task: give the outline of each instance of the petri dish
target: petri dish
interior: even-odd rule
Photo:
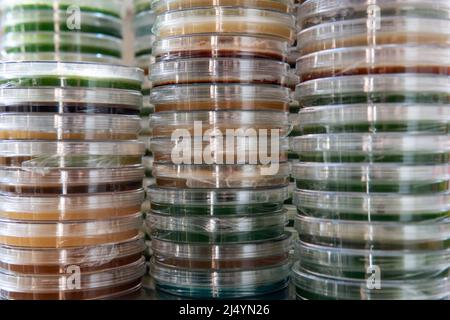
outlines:
[[[286,186],[289,182],[289,177],[290,167],[289,163],[273,163],[269,165],[187,165],[163,164],[155,163],[153,169],[153,174],[159,187],[178,188],[203,188],[207,189],[216,188],[261,188],[281,186]]]
[[[369,269],[376,269],[381,271],[381,278],[383,282],[391,280],[402,281],[406,283],[417,280],[438,277],[448,277],[448,273],[450,254],[450,249],[438,250],[369,250],[338,248],[322,246],[304,243],[300,241],[295,245],[299,256],[299,267],[303,269],[325,277],[342,278],[366,280],[370,276]]]
[[[4,88],[54,87],[91,88],[98,88],[117,89],[141,91],[143,76],[142,70],[135,68],[123,66],[84,62],[28,61],[23,62],[18,61],[16,62],[2,62],[0,65],[0,85]]]
[[[297,264],[294,265],[293,280],[296,290],[297,298],[303,300],[447,300],[449,295],[448,290],[448,277],[427,278],[407,281],[399,280],[383,280],[381,289],[369,289],[367,280],[359,280],[355,279],[326,277],[306,271]]]
[[[83,194],[43,196],[0,195],[0,219],[35,221],[68,221],[91,220],[99,220],[132,215],[141,211],[141,205],[144,199],[145,194],[143,189],[135,191],[102,193],[96,194]]]
[[[291,78],[296,77],[291,74],[289,65],[283,62],[263,59],[214,58],[193,58],[191,59],[181,59],[173,61],[164,61],[153,64],[150,71],[150,77],[153,87],[169,85],[201,84],[204,83],[242,83],[253,84],[280,85],[288,87],[292,82]]]
[[[91,142],[67,141],[31,141],[4,140],[0,142],[0,167],[8,167],[21,168],[32,172],[34,170],[39,171],[50,168],[112,168],[141,165],[142,161],[142,157],[145,151],[144,145],[136,141],[95,141]]]
[[[225,140],[221,137],[213,136],[208,139],[205,137],[184,138],[179,140],[168,139],[152,139],[150,147],[155,161],[159,163],[194,164],[224,164],[228,163],[237,164],[258,164],[262,165],[267,163],[268,159],[272,162],[286,162],[288,159],[288,141],[286,138],[282,139],[268,139],[265,137],[250,137],[228,136]]]
[[[387,250],[440,250],[447,249],[450,241],[450,221],[449,217],[438,220],[419,222],[408,222],[364,221],[340,220],[319,218],[297,215],[295,225],[300,236],[300,240],[307,243],[326,246],[360,249]]]
[[[83,274],[79,283],[75,282],[69,275],[28,275],[8,274],[0,272],[0,298],[10,300],[86,300],[103,299],[107,300],[127,295],[139,291],[142,286],[141,282],[146,270],[145,260],[142,258],[141,260],[124,266],[103,271],[87,273]]]
[[[433,164],[445,164],[449,163],[450,157],[450,135],[419,134],[411,135],[406,135],[402,133],[347,133],[343,134],[328,134],[308,135],[292,138],[291,143],[291,149],[297,153],[301,162],[347,163],[388,163],[411,164],[420,164],[424,165]]]
[[[368,0],[357,1],[349,0],[340,1],[336,0],[329,1],[327,0],[314,0],[302,5],[298,12],[298,25],[302,30],[320,24],[365,18],[370,19],[373,15],[387,17],[406,17],[419,18],[448,19],[450,12],[450,6],[446,0],[428,0],[424,1],[414,0],[382,0],[375,3]]]
[[[150,267],[157,289],[173,295],[193,298],[208,299],[224,299],[254,297],[265,295],[282,290],[288,286],[288,279],[290,271],[290,264],[288,263],[277,266],[247,270],[229,271],[219,271],[213,270],[209,271],[184,269],[169,267],[153,261]]]
[[[289,114],[284,112],[264,111],[258,112],[245,110],[239,111],[225,111],[163,112],[153,114],[150,121],[150,126],[152,130],[152,136],[155,138],[189,138],[202,136],[207,137],[216,137],[221,136],[224,138],[228,135],[235,137],[265,137],[273,139],[278,139],[287,136],[291,130],[288,115]]]
[[[52,88],[3,88],[0,91],[0,113],[33,113],[70,114],[74,113],[87,114],[128,115],[138,115],[142,104],[142,94],[136,91],[103,89]]]
[[[82,114],[57,114],[35,113],[0,113],[0,139],[5,140],[100,140],[108,141],[109,140],[137,140],[139,131],[140,118],[136,116],[116,115],[91,115],[87,116]]]
[[[50,275],[65,274],[69,268],[75,266],[79,268],[80,272],[85,273],[102,271],[120,267],[141,260],[142,254],[145,248],[143,234],[134,238],[125,241],[94,246],[66,248],[62,249],[34,248],[25,248],[6,246],[0,246],[0,272],[9,273],[15,273],[23,275]]]
[[[407,103],[402,104],[390,103],[372,104],[339,105],[331,106],[309,107],[302,109],[300,115],[301,121],[299,125],[300,132],[304,135],[317,134],[364,133],[377,133],[391,132],[413,134],[420,133],[447,134],[450,132],[449,128],[450,118],[450,109],[443,105],[434,105]]]
[[[209,190],[201,189],[173,189],[151,186],[148,190],[148,198],[150,202],[152,212],[163,215],[186,216],[194,215],[201,216],[240,216],[275,212],[283,209],[283,203],[288,195],[288,187],[283,187],[260,189],[213,189]]]
[[[133,25],[134,33],[136,38],[139,38],[152,35],[152,27],[155,21],[156,16],[154,12],[152,11],[144,11],[135,15],[133,19]],[[152,44],[147,44],[150,45]]]
[[[450,75],[450,55],[445,47],[439,46],[390,45],[376,45],[378,46],[358,47],[332,49],[309,54],[299,58],[297,66],[296,72],[302,82],[316,79],[355,75],[384,74],[413,74]]]
[[[57,222],[33,221],[0,220],[0,245],[31,248],[63,248],[87,246],[98,245],[124,241],[139,235],[139,230],[142,224],[142,217],[141,212],[128,216],[105,220],[96,220]]]
[[[209,244],[189,244],[153,239],[152,244],[153,255],[156,262],[169,266],[182,269],[209,270],[246,270],[279,265],[287,262],[291,248],[291,234],[287,232],[285,234],[275,239],[259,241],[253,243],[213,245]]]
[[[206,215],[174,216],[151,212],[146,215],[146,223],[149,229],[152,238],[168,241],[186,243],[208,243],[212,244],[235,243],[239,243],[259,241],[277,238],[283,234],[286,223],[285,210],[275,212],[250,215],[204,216]]]
[[[203,111],[231,111],[235,110],[250,111],[272,111],[287,112],[291,94],[289,89],[275,85],[234,84],[196,84],[192,85],[172,85],[153,88],[150,94],[150,102],[155,105],[155,112],[164,112]]]
[[[302,107],[333,105],[352,104],[374,104],[397,103],[436,105],[441,104],[447,105],[450,100],[450,77],[446,76],[410,74],[390,74],[386,75],[380,75],[352,76],[328,78],[313,80],[302,83],[296,87],[296,98]]]
[[[211,7],[210,8],[190,9],[165,13],[158,16],[152,31],[158,38],[165,38],[175,36],[191,35],[213,33],[247,35],[255,35],[278,38],[290,43],[294,43],[295,31],[295,18],[291,15],[270,10],[261,10],[249,8]]]
[[[83,194],[135,191],[142,189],[142,180],[144,176],[144,168],[140,166],[135,167],[115,168],[91,168],[87,169],[71,168],[43,168],[40,170],[35,169],[30,170],[22,168],[0,168],[0,193],[10,195],[54,195]]]
[[[450,34],[450,22],[448,18],[442,19],[438,19],[415,17],[405,17],[399,16],[393,17],[387,16],[383,16],[378,18],[366,18],[320,24],[300,31],[297,36],[298,48],[301,54],[304,55],[324,50],[342,48],[365,46],[390,45],[415,45],[446,46],[449,40]]]
[[[283,61],[287,60],[288,50],[288,44],[281,39],[252,35],[240,35],[211,33],[206,34],[175,36],[156,40],[154,44],[153,53],[157,62],[174,60],[179,59],[206,58],[241,58],[264,59]]]
[[[422,195],[446,192],[449,190],[450,173],[448,164],[442,165],[402,165],[389,163],[298,163],[293,165],[293,174],[296,180],[297,188],[305,190],[346,192],[360,192],[367,193],[372,192]]]

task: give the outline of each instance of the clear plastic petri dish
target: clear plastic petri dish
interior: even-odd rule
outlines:
[[[382,285],[380,289],[376,289],[374,284],[372,289],[368,288],[368,280],[364,280],[334,277],[327,277],[306,271],[296,264],[293,269],[293,282],[296,288],[296,294],[298,299],[303,300],[447,300],[449,295],[448,288],[448,277],[429,277],[422,279],[405,281],[403,280],[381,280]]]
[[[365,193],[343,192],[330,192],[324,191],[302,190],[294,190],[293,201],[301,215],[319,218],[344,220],[363,221],[409,222],[432,221],[450,217],[450,193],[446,192],[429,195],[404,195],[389,193]]]
[[[29,170],[21,168],[0,168],[0,193],[10,195],[25,195],[29,196],[48,195],[91,194],[115,192],[135,191],[142,189],[142,180],[144,176],[144,168],[140,166],[135,167],[117,168],[101,168],[89,169],[67,168],[48,168]]]
[[[246,270],[279,265],[287,262],[291,248],[291,234],[287,232],[275,239],[259,241],[253,243],[212,245],[210,244],[189,244],[173,242],[156,239],[152,239],[152,250],[155,261],[164,265],[182,269],[232,270]]]
[[[55,87],[64,88],[70,87],[75,88],[96,88],[119,89],[141,91],[143,76],[142,69],[116,65],[109,65],[96,63],[70,62],[42,61],[14,61],[0,63],[0,85],[5,88]]]
[[[172,61],[163,61],[153,64],[150,71],[150,80],[154,87],[169,85],[202,84],[203,83],[239,83],[254,84],[277,85],[288,86],[292,84],[292,78],[296,76],[291,74],[289,65],[283,62],[263,59],[214,58],[193,58],[191,59],[183,59]]]
[[[177,138],[186,137],[186,138],[203,136],[205,137],[222,136],[224,139],[228,135],[235,137],[237,136],[246,137],[266,137],[272,139],[286,137],[289,133],[291,128],[289,122],[288,114],[283,112],[267,111],[253,111],[245,110],[225,111],[167,112],[156,113],[152,115],[150,123],[153,138],[173,138],[175,134]]]
[[[173,189],[151,186],[148,190],[148,196],[151,206],[152,212],[163,215],[186,216],[194,215],[203,216],[220,216],[249,215],[275,212],[283,209],[283,203],[288,195],[287,187],[283,187],[259,189],[213,189],[209,190],[201,189]]]
[[[142,225],[142,216],[140,212],[129,216],[97,221],[93,220],[79,221],[56,222],[34,221],[0,220],[0,245],[31,248],[64,248],[88,246],[99,245],[124,241],[139,235],[139,232]]]
[[[132,215],[141,211],[141,205],[145,196],[144,189],[135,191],[102,193],[96,194],[83,194],[43,196],[0,195],[0,219],[35,221],[65,221],[96,220],[107,219]]]
[[[155,21],[156,16],[154,12],[152,11],[145,11],[139,13],[134,16],[133,20],[133,24],[134,34],[136,38],[139,38],[152,35],[152,28]]]
[[[254,297],[265,295],[282,290],[288,286],[288,279],[290,271],[290,264],[288,263],[276,266],[246,270],[217,271],[213,270],[208,271],[173,268],[153,261],[150,266],[150,271],[154,278],[157,289],[173,295],[194,298],[206,299],[219,298],[224,299]]]
[[[152,1],[146,0],[134,0],[133,3],[134,7],[134,11],[135,15],[137,15],[143,12],[150,11],[151,11],[151,7]]]
[[[96,115],[68,114],[23,113],[0,113],[0,140],[7,140],[102,140],[106,141],[111,140],[137,140],[139,131],[140,118],[136,116],[116,115]]]
[[[272,139],[265,137],[245,137],[233,136],[227,137],[224,142],[223,137],[213,137],[208,138],[194,137],[191,139],[174,140],[169,138],[161,139],[152,139],[150,147],[155,161],[159,163],[214,164],[257,164],[262,165],[267,163],[269,158],[271,163],[288,161],[288,141],[286,138],[282,139]]]
[[[158,15],[166,12],[190,9],[200,9],[212,7],[241,7],[259,9],[277,11],[284,13],[291,13],[293,9],[293,2],[290,0],[217,0],[167,0],[154,0],[152,3],[152,8]]]
[[[203,34],[171,37],[160,39],[154,42],[153,53],[157,62],[174,60],[179,59],[206,58],[241,58],[264,59],[283,61],[287,60],[288,50],[288,44],[281,39],[250,35],[244,35],[222,34],[213,33],[211,34]]]
[[[249,215],[204,216],[206,215],[174,216],[151,212],[146,215],[146,223],[149,229],[152,238],[168,241],[184,243],[204,243],[215,244],[242,243],[267,240],[277,238],[283,234],[286,223],[285,210],[275,212]]]
[[[0,272],[9,273],[15,273],[23,275],[50,275],[65,274],[70,267],[77,266],[82,273],[97,272],[119,267],[130,264],[141,259],[145,246],[143,235],[138,236],[125,241],[94,246],[66,248],[62,249],[34,248],[25,248],[6,246],[0,246]]]
[[[235,84],[195,84],[191,85],[174,85],[152,88],[150,95],[150,101],[155,107],[155,112],[163,112],[204,111],[231,111],[235,110],[250,111],[272,111],[287,112],[291,94],[289,89],[275,85]]]
[[[86,142],[72,141],[36,141],[4,140],[0,142],[0,168],[13,167],[31,171],[43,171],[50,168],[114,168],[141,165],[143,155],[145,151],[145,146],[141,143],[137,141],[90,141]]]
[[[147,76],[151,63],[153,63],[152,51],[153,51],[154,36],[150,35],[151,36],[146,36],[140,37],[135,39],[134,50],[134,57],[135,65],[144,70],[144,72]]]
[[[101,89],[53,88],[3,88],[0,92],[0,113],[34,113],[71,114],[75,113],[86,114],[128,115],[139,115],[140,110],[142,103],[142,93],[135,91],[108,89]]]
[[[25,12],[37,10],[62,11],[67,11],[75,2],[68,0],[9,0],[1,2],[0,7],[4,13],[14,11]],[[101,0],[76,0],[76,4],[82,13],[95,13],[120,18],[122,10],[122,4],[120,0],[105,1]]]
[[[450,135],[421,134],[407,135],[403,133],[345,133],[343,134],[328,134],[308,135],[292,138],[291,143],[291,149],[297,153],[301,162],[347,163],[388,163],[429,165],[434,164],[445,164],[449,163],[450,157]]]
[[[3,60],[12,61],[49,61],[56,60],[64,62],[74,61],[100,63],[118,64],[122,63],[122,54],[121,50],[122,44],[122,40],[114,37],[100,34],[76,33],[59,33],[40,31],[34,32],[11,32],[4,34],[0,43],[0,53]]]
[[[122,30],[121,19],[116,17],[96,12],[92,12],[80,11],[79,18],[82,23],[78,26],[75,21],[68,20],[69,15],[66,10],[24,9],[16,6],[16,9],[2,12],[2,30],[4,34],[12,32],[53,32],[57,34],[64,33],[73,33],[75,29],[78,33],[96,34],[100,34],[122,39]]]
[[[445,0],[393,0],[382,0],[375,3],[368,0],[357,1],[349,0],[340,1],[340,0],[314,0],[304,3],[298,11],[298,24],[299,28],[304,29],[321,24],[332,22],[360,19],[364,18],[368,19],[375,16],[390,17],[409,17],[416,18],[447,19],[450,15],[450,4]]]
[[[366,103],[373,104],[399,103],[432,105],[443,104],[448,105],[450,100],[450,77],[446,76],[433,75],[403,74],[388,74],[386,75],[363,75],[318,79],[305,82],[298,85],[296,89],[296,98],[302,107]]]
[[[300,116],[301,121],[299,125],[300,132],[305,135],[314,134],[366,133],[371,133],[398,132],[412,134],[420,133],[447,134],[450,132],[450,109],[445,105],[434,105],[407,103],[401,104],[390,103],[383,104],[365,104],[343,105],[330,106],[312,107],[301,109]]]
[[[383,74],[401,74],[406,73],[413,74],[450,75],[450,55],[447,49],[442,46],[387,45],[376,45],[378,46],[342,48],[326,50],[306,55],[299,58],[297,66],[296,72],[302,82],[322,78],[356,75]]]
[[[144,258],[134,262],[120,267],[98,272],[91,272],[82,274],[80,281],[75,283],[70,274],[64,275],[32,275],[8,274],[0,272],[0,298],[10,300],[78,300],[111,299],[116,298],[130,294],[140,290],[142,286],[141,282],[146,270],[146,266]]]
[[[349,47],[403,44],[406,45],[421,45],[444,46],[448,43],[450,35],[450,22],[448,18],[440,19],[409,17],[395,17],[383,16],[378,18],[366,18],[321,24],[303,30],[299,32],[297,38],[299,51],[303,55],[324,50]]]
[[[275,163],[263,166],[259,165],[175,165],[154,163],[153,174],[159,187],[178,188],[255,188],[261,188],[285,186],[289,183],[290,163]]]
[[[372,250],[351,249],[320,246],[301,242],[296,243],[296,248],[299,258],[299,267],[310,272],[327,277],[365,280],[370,276],[369,269],[376,269],[381,271],[381,280],[384,281],[394,280],[407,282],[423,279],[438,277],[448,277],[448,269],[450,265],[450,249],[438,250]]]
[[[160,38],[165,38],[173,36],[194,35],[199,34],[216,33],[246,35],[255,35],[278,38],[290,43],[294,43],[295,31],[295,18],[291,15],[270,10],[262,10],[247,8],[213,7],[208,8],[194,9],[170,12],[159,15],[156,20],[153,31],[156,36]]]
[[[293,174],[296,180],[297,188],[305,190],[346,192],[360,192],[367,193],[372,192],[422,195],[446,192],[449,190],[450,178],[450,165],[401,165],[389,163],[346,163],[342,164],[338,163],[298,163],[293,165]]]
[[[300,236],[300,240],[306,243],[342,248],[385,250],[442,250],[447,249],[450,241],[450,220],[448,217],[443,219],[431,221],[417,222],[408,222],[364,221],[341,220],[333,219],[327,219],[297,215],[295,225]]]

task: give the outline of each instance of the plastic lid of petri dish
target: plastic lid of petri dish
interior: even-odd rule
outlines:
[[[426,221],[418,223],[414,222],[358,221],[348,220],[327,219],[297,215],[295,223],[295,227],[299,234],[302,241],[308,243],[336,247],[363,249],[371,248],[374,250],[438,250],[447,249],[450,236],[450,219],[446,218],[434,221]]]
[[[2,59],[6,61],[51,61],[57,57],[59,61],[78,61],[98,63],[120,64],[122,55],[120,48],[122,47],[122,40],[117,38],[100,34],[77,33],[75,34],[69,32],[57,34],[53,32],[10,32],[3,35],[0,46]],[[60,45],[55,47],[55,40]]]
[[[315,79],[342,76],[370,74],[400,74],[404,73],[431,74],[450,75],[450,54],[446,48],[441,46],[386,45],[380,45],[372,47],[359,47],[332,49],[318,52],[306,55],[299,58],[296,71],[302,82]]]
[[[195,84],[180,86],[176,85],[159,87],[153,88],[150,95],[150,100],[154,104],[157,112],[166,111],[199,111],[203,110],[207,111],[232,110],[287,111],[288,106],[291,96],[290,89],[274,85],[234,84]],[[257,116],[258,112],[253,114]]]
[[[152,27],[155,21],[156,17],[155,13],[152,11],[143,11],[145,12],[141,12],[134,16],[133,21],[133,25],[135,36],[136,37],[140,37],[148,35],[152,35]]]
[[[214,33],[256,35],[279,38],[291,43],[295,42],[294,41],[296,27],[294,17],[291,15],[270,10],[262,10],[247,8],[213,7],[208,8],[175,11],[159,15],[156,20],[153,30],[154,34],[160,38],[175,36]]]
[[[89,12],[114,16],[120,19],[122,10],[122,2],[118,0],[105,1],[101,0],[77,0],[76,4],[82,12]],[[55,11],[55,0],[8,0],[0,2],[0,7],[4,13],[11,10],[17,10],[24,11],[41,10],[45,9]],[[58,9],[65,11],[74,4],[72,0],[58,0],[56,4]]]
[[[0,190],[3,194],[32,195],[56,194],[61,195],[91,193],[102,193],[132,191],[140,190],[142,187],[142,180],[144,176],[144,168],[140,166],[135,167],[115,168],[92,168],[88,169],[68,168],[45,168],[41,170],[18,169],[14,168],[0,168]]]
[[[450,22],[448,18],[444,19],[436,19],[408,17],[391,17],[387,16],[376,20],[377,26],[375,29],[367,18],[345,21],[325,23],[300,31],[297,37],[298,48],[303,55],[323,50],[348,47],[396,44],[423,45],[445,45],[448,41],[450,34]]]
[[[338,278],[326,277],[306,271],[297,263],[293,268],[293,276],[298,298],[310,300],[318,299],[343,300],[447,300],[449,295],[448,290],[448,277],[427,277],[423,279],[411,280],[406,281],[402,280],[382,280],[382,284],[381,289],[377,290],[368,288],[368,283],[366,279],[359,280],[344,278]]]
[[[380,221],[400,221],[404,222],[415,221],[433,220],[449,216],[450,212],[450,193],[439,193],[431,195],[404,195],[388,193],[373,193],[333,192],[306,190],[302,190],[296,189],[293,195],[293,202],[302,214],[308,216],[321,218],[351,220]]]
[[[222,57],[239,58],[258,58],[285,61],[288,54],[288,44],[284,41],[280,39],[252,35],[214,34],[198,34],[200,35],[179,36],[159,39],[154,43],[153,52],[157,61],[161,61],[192,58],[218,58]]]
[[[290,167],[289,163],[273,164],[269,166],[255,165],[168,165],[155,163],[153,169],[153,174],[156,179],[156,184],[161,187],[192,188],[258,188],[284,186],[288,184],[289,178]]]
[[[421,17],[425,18],[448,19],[450,12],[450,4],[445,0],[385,0],[379,0],[374,3],[368,0],[357,1],[351,0],[314,0],[305,2],[298,11],[298,26],[303,29],[319,24],[363,18],[370,18],[371,10],[384,17],[389,16]]]
[[[112,242],[120,242],[137,236],[142,225],[142,215],[139,211],[139,213],[128,216],[105,220],[93,221],[95,220],[58,222],[39,222],[11,220],[0,220],[0,244],[9,246],[43,248],[61,248],[87,246],[111,243]]]
[[[54,267],[63,267],[72,265],[83,266],[86,273],[90,269],[106,269],[112,261],[127,257],[139,255],[144,251],[145,247],[143,234],[136,237],[122,242],[104,244],[96,246],[78,247],[59,249],[37,248],[25,248],[6,246],[0,246],[0,269],[7,270],[10,272],[19,272],[13,268],[28,267],[35,267],[36,271],[40,268],[43,272],[45,267],[55,270]],[[4,269],[9,265],[10,269]]]
[[[0,219],[44,221],[65,221],[105,219],[129,215],[140,212],[140,206],[144,199],[145,195],[144,190],[141,189],[136,191],[103,193],[97,194],[38,196],[0,195]]]
[[[121,267],[98,272],[83,273],[80,283],[80,288],[76,289],[69,285],[68,275],[30,275],[8,274],[0,272],[0,284],[3,289],[1,293],[2,298],[17,299],[29,299],[33,297],[37,299],[106,299],[121,293],[127,288],[130,283],[134,286],[137,286],[137,282],[140,282],[145,273],[146,267],[144,257],[138,261],[132,263]]]
[[[138,138],[140,118],[136,116],[111,115],[107,116],[101,115],[63,114],[27,113],[0,113],[0,138],[4,140],[20,140],[24,139],[29,140],[98,140],[134,140]]]
[[[425,194],[445,192],[449,191],[450,177],[450,165],[403,165],[388,163],[347,163],[343,164],[339,163],[295,163],[292,169],[293,175],[296,179],[297,189],[324,191],[361,192],[377,192],[386,193],[390,192],[402,194]]]
[[[139,110],[142,104],[142,94],[139,92],[121,90],[99,89],[51,88],[2,88],[0,91],[0,112],[30,112],[53,113],[92,113],[115,114],[139,114]]]
[[[367,279],[367,271],[369,267],[377,268],[382,270],[382,278],[385,280],[393,280],[414,281],[420,279],[442,275],[448,276],[448,271],[450,255],[450,249],[438,250],[419,250],[415,251],[401,250],[364,250],[327,247],[304,243],[300,241],[296,245],[296,250],[299,256],[299,264],[301,268],[317,274],[338,278]]]
[[[373,75],[353,76],[326,78],[308,81],[300,84],[296,87],[296,98],[303,107],[308,106],[345,104],[354,103],[407,103],[448,104],[450,100],[450,77],[446,76],[438,76],[411,74],[404,74],[396,75],[390,74],[388,75]]]
[[[403,132],[414,133],[421,132],[445,134],[449,132],[450,114],[450,109],[445,105],[410,104],[406,103],[400,104],[369,104],[341,105],[303,108],[300,112],[301,121],[299,125],[303,134],[343,133],[366,132],[376,133],[385,132]]]
[[[249,83],[288,86],[291,82],[290,78],[294,77],[290,72],[290,68],[288,64],[279,61],[262,59],[213,58],[194,58],[192,59],[183,59],[172,61],[164,61],[156,63],[151,66],[150,79],[154,87],[166,85],[205,83]]]
[[[300,161],[305,162],[337,162],[341,163],[358,162],[367,162],[372,163],[377,162],[407,164],[444,164],[449,162],[450,148],[450,135],[423,134],[407,135],[403,133],[346,133],[344,134],[326,134],[308,135],[292,138],[291,143],[291,150],[298,153]]]
[[[189,132],[191,135],[206,134],[210,136],[225,135],[232,130],[236,133],[243,131],[244,135],[258,136],[258,134],[270,136],[277,134],[280,138],[288,135],[291,129],[289,122],[288,113],[280,112],[265,111],[257,112],[244,110],[246,111],[221,111],[173,112],[156,113],[151,117],[150,126],[153,132],[153,137],[171,137],[176,129],[185,129],[177,132],[181,134]]]
[[[184,139],[175,141],[169,138],[155,138],[151,140],[150,148],[156,162],[161,163],[179,163],[188,160],[189,163],[202,164],[225,164],[229,162],[243,164],[266,164],[268,157],[272,163],[279,162],[286,162],[288,159],[288,152],[289,146],[287,138],[278,139],[269,139],[257,137],[248,137],[231,136],[232,142],[228,142],[229,136],[223,141],[223,137],[212,136],[208,139],[203,137],[188,139],[189,144]]]
[[[183,0],[152,0],[152,9],[158,14],[159,14],[171,11],[176,11],[190,9],[202,9],[212,7],[241,7],[259,9],[270,10],[288,13],[292,12],[293,6],[293,2],[290,0],[191,0],[187,1]]]
[[[268,268],[259,268],[251,270],[232,270],[218,271],[214,270],[208,271],[172,268],[153,261],[150,265],[151,272],[159,289],[183,296],[200,297],[231,298],[262,295],[280,290],[286,287],[290,271],[290,264],[288,263],[277,266],[272,266]]]
[[[135,68],[124,66],[82,62],[72,62],[28,61],[22,62],[4,62],[0,63],[0,85],[2,88],[27,87],[53,87],[100,88],[121,89],[141,91],[143,76],[142,70]]]
[[[291,235],[288,231],[281,236],[274,239],[259,241],[253,243],[237,244],[239,243],[215,245],[207,244],[189,244],[166,241],[158,239],[152,239],[152,249],[157,261],[167,265],[171,259],[178,260],[189,260],[201,262],[211,262],[211,266],[221,261],[226,262],[235,262],[246,259],[265,258],[269,258],[276,255],[283,256],[291,250]],[[211,267],[212,270],[218,267]],[[260,266],[252,266],[254,268]],[[194,269],[196,267],[188,267]],[[199,268],[204,270],[204,267]],[[234,265],[232,268],[236,268]]]

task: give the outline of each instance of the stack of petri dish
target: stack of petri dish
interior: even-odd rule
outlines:
[[[302,55],[297,62],[297,70],[301,83],[297,86],[296,97],[300,104],[300,127],[302,135],[294,139],[293,146],[301,160],[294,168],[297,189],[293,198],[298,210],[296,226],[301,238],[297,245],[299,260],[292,269],[298,299],[448,299],[450,294],[449,279],[450,253],[449,195],[450,169],[449,163],[450,83],[449,71],[450,5],[448,1],[377,1],[375,6],[371,1],[339,1],[307,0],[300,6],[298,23],[301,29],[298,35],[299,50]]]
[[[120,63],[122,58],[122,37],[121,0],[113,0],[1,0],[0,4],[2,37],[0,41],[0,51],[2,60],[13,61],[21,60],[76,61],[82,61],[112,63]]]
[[[1,99],[0,106],[0,299],[90,299],[113,298],[137,291],[141,286],[141,279],[145,272],[145,262],[142,257],[144,242],[140,229],[142,225],[141,206],[144,195],[142,184],[144,170],[141,164],[144,147],[137,139],[139,130],[139,111],[142,101],[140,88],[143,76],[139,69],[92,63],[47,62],[2,62],[0,66]]]
[[[287,64],[288,48],[294,42],[295,26],[291,1],[219,0],[210,1],[159,0],[153,2],[152,8],[157,16],[153,30],[156,37],[153,52],[155,62],[150,68],[151,101],[156,110],[151,119],[154,186],[149,189],[150,207],[146,220],[151,232],[154,258],[151,263],[151,273],[158,289],[169,294],[193,298],[242,298],[267,295],[287,288],[290,270],[289,253],[291,246],[291,235],[285,231],[286,217],[283,205],[288,196],[290,167],[288,162],[289,104],[295,78]],[[261,155],[261,150],[266,151],[267,161]]]

